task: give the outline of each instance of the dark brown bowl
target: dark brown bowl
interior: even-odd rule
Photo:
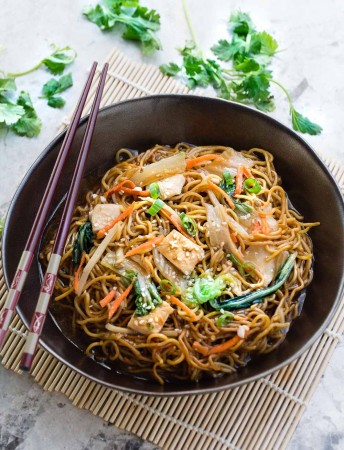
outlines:
[[[283,344],[275,351],[254,360],[235,374],[212,380],[203,380],[198,383],[190,382],[169,383],[163,386],[120,374],[105,368],[86,356],[63,335],[49,315],[46,321],[40,343],[47,350],[64,363],[89,378],[109,387],[140,394],[165,395],[195,394],[227,389],[256,380],[282,367],[301,355],[320,335],[338,307],[343,286],[343,223],[344,211],[342,197],[332,177],[324,165],[307,143],[289,129],[270,117],[247,107],[216,99],[192,96],[162,95],[128,101],[103,109],[99,115],[87,168],[88,173],[99,167],[114,165],[114,152],[121,147],[144,150],[157,143],[173,145],[181,141],[197,144],[218,144],[231,146],[238,150],[259,147],[266,149],[274,155],[277,170],[295,208],[303,213],[307,222],[320,221],[322,225],[310,233],[314,244],[314,279],[309,287],[301,316],[295,320]],[[63,138],[63,132],[44,151],[32,167],[22,182],[12,202],[3,236],[3,262],[5,278],[8,284],[12,278]],[[37,260],[31,271],[17,311],[27,327],[30,320],[39,289],[39,271]],[[79,127],[73,147],[57,192],[55,206],[60,202],[68,188],[77,153],[85,128],[85,119]]]

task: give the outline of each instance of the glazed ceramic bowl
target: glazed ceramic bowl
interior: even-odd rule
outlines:
[[[100,173],[113,164],[116,150],[125,147],[142,151],[158,143],[174,145],[182,141],[198,145],[215,144],[230,146],[238,150],[259,147],[266,149],[274,155],[277,172],[281,175],[284,186],[294,207],[304,214],[306,222],[320,221],[321,225],[311,232],[314,248],[314,278],[308,289],[301,315],[293,323],[283,344],[270,354],[258,357],[234,374],[215,379],[205,379],[198,382],[185,382],[167,383],[163,387],[153,382],[141,380],[109,369],[89,358],[62,333],[51,316],[47,317],[40,341],[41,345],[65,364],[91,379],[110,387],[130,392],[157,395],[171,395],[203,393],[230,388],[256,380],[282,367],[301,355],[319,336],[333,315],[338,305],[343,285],[344,234],[342,197],[332,177],[324,165],[307,143],[295,133],[267,115],[244,106],[212,98],[175,95],[162,95],[128,101],[100,110],[86,172]],[[37,210],[63,138],[63,132],[45,149],[23,180],[12,202],[3,236],[3,265],[7,284],[11,280]],[[30,321],[39,289],[40,278],[38,261],[36,259],[29,276],[17,312],[27,326]],[[54,207],[60,203],[67,191],[86,124],[84,119],[79,126],[73,146],[57,191]]]

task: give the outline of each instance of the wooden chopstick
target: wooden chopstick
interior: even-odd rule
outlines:
[[[45,320],[50,300],[54,287],[59,267],[60,262],[68,235],[70,225],[73,215],[81,181],[83,176],[97,118],[108,69],[108,64],[106,63],[103,68],[96,94],[92,107],[78,158],[71,183],[68,193],[52,251],[46,271],[43,280],[38,300],[25,343],[21,359],[20,368],[26,371],[30,370],[40,336]]]
[[[28,238],[14,277],[9,290],[4,308],[0,317],[0,349],[2,348],[10,322],[19,299],[30,268],[32,263],[33,257],[42,234],[43,230],[57,186],[59,180],[75,135],[80,119],[91,85],[96,69],[98,63],[94,62],[72,117],[71,123],[67,131],[58,155],[37,213]]]

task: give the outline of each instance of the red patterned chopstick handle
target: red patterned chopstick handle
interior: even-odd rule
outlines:
[[[61,255],[53,253],[50,258],[48,266],[43,280],[37,305],[30,326],[23,351],[20,367],[23,370],[29,371],[31,367],[40,336],[45,320],[51,296],[53,292],[61,258]]]
[[[33,252],[25,250],[22,254],[20,261],[18,265],[17,270],[9,290],[5,304],[0,314],[0,350],[4,342],[6,334],[19,298],[21,294],[33,257]]]

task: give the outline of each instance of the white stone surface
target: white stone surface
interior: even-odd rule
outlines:
[[[49,44],[69,45],[78,51],[78,58],[71,68],[75,86],[64,94],[67,101],[65,108],[59,111],[47,107],[44,100],[38,100],[42,86],[51,76],[43,69],[17,80],[18,88],[30,91],[43,125],[39,138],[28,139],[2,133],[0,137],[0,215],[7,210],[10,200],[22,178],[35,159],[55,135],[62,120],[74,106],[92,61],[96,59],[101,63],[115,45],[135,60],[158,64],[177,59],[176,47],[181,46],[189,36],[180,0],[144,1],[143,3],[158,9],[162,18],[162,28],[160,35],[164,49],[151,58],[143,57],[135,44],[121,40],[117,32],[103,33],[94,25],[86,21],[81,14],[82,5],[89,4],[87,0],[60,0],[55,2],[44,0],[2,0],[0,18],[0,44],[6,48],[0,56],[0,69],[7,71],[22,71],[49,53]],[[343,71],[344,67],[344,4],[342,0],[332,0],[325,2],[318,0],[218,0],[211,2],[204,0],[189,0],[191,15],[200,44],[206,50],[220,38],[226,36],[226,21],[230,11],[237,9],[250,12],[258,27],[274,33],[282,50],[273,67],[276,78],[290,90],[300,111],[324,127],[322,136],[304,138],[320,153],[344,163],[344,109]],[[30,379],[9,373],[0,367],[0,449],[40,450],[48,448],[52,450],[69,449],[143,449],[154,448],[128,434],[107,426],[99,419],[84,411],[76,410],[62,395],[43,393]],[[340,344],[289,445],[289,450],[304,450],[308,449],[337,450],[344,448],[344,345]],[[277,109],[272,116],[289,125],[287,101],[279,91],[275,89]]]

